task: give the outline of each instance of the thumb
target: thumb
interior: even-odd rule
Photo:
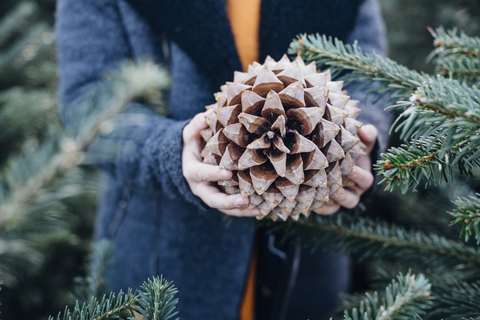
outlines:
[[[188,143],[198,139],[200,138],[200,131],[207,128],[208,126],[205,116],[209,113],[207,112],[203,112],[198,114],[184,127],[183,133],[183,137],[184,143]]]
[[[368,154],[371,152],[376,141],[378,135],[378,131],[375,126],[374,126],[370,124],[364,126],[357,132],[361,141],[365,144],[367,148],[365,152]]]

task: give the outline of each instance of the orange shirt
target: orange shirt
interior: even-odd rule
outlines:
[[[239,53],[244,71],[247,71],[248,64],[258,60],[259,52],[259,34],[260,12],[261,0],[228,0],[228,14],[238,53]]]
[[[258,60],[259,54],[259,36],[260,10],[261,0],[228,0],[228,14],[237,49],[242,65],[244,71],[247,71],[248,65]],[[255,284],[256,256],[254,252],[249,269],[248,277],[239,315],[240,320],[255,320]]]

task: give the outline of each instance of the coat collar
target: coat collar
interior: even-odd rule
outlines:
[[[127,0],[148,22],[156,34],[164,33],[189,55],[196,64],[200,72],[208,75],[212,90],[217,90],[225,82],[233,79],[233,72],[242,68],[236,48],[226,10],[225,1],[221,0]],[[261,9],[260,36],[260,60],[263,61],[267,54],[278,60],[286,51],[290,42],[299,33],[324,33],[344,40],[353,29],[359,6],[363,0],[262,0]]]

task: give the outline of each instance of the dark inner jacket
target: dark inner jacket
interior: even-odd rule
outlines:
[[[225,0],[168,0],[59,0],[56,29],[60,64],[62,114],[67,128],[76,120],[68,115],[86,90],[96,90],[103,74],[123,60],[151,58],[168,66],[173,80],[169,98],[170,113],[168,117],[155,114],[139,103],[133,103],[127,112],[149,114],[148,122],[128,127],[129,138],[118,142],[135,146],[136,152],[118,155],[115,161],[99,165],[105,171],[103,189],[97,218],[96,238],[107,237],[117,245],[117,263],[110,282],[112,290],[136,288],[149,277],[162,274],[179,287],[181,319],[237,319],[255,237],[255,219],[235,219],[226,227],[222,214],[205,206],[190,190],[182,174],[181,161],[182,129],[192,117],[214,101],[213,93],[225,82],[233,79],[233,70],[242,70],[225,9]],[[259,269],[259,295],[261,319],[284,319],[293,317],[316,319],[333,308],[338,292],[347,290],[349,279],[348,258],[331,253],[303,254],[296,271],[298,275],[292,285],[292,261],[296,261],[294,246],[281,251],[276,250],[279,240],[261,236],[263,240]],[[261,7],[260,38],[260,62],[268,55],[278,59],[285,53],[291,40],[299,33],[325,33],[349,42],[356,38],[365,51],[385,52],[383,28],[376,0],[347,0],[311,1],[263,0]],[[360,121],[378,126],[380,143],[385,142],[389,121],[380,104],[363,103]],[[360,92],[351,96],[364,102],[365,95]],[[284,251],[291,257],[282,259]]]

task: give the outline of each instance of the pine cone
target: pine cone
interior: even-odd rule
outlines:
[[[292,63],[285,54],[278,63],[269,56],[263,65],[256,62],[249,66],[248,72],[235,72],[234,82],[227,82],[215,96],[217,103],[205,107],[215,111],[206,119],[210,127],[200,132],[206,143],[202,152],[203,162],[233,171],[233,176],[230,180],[219,182],[219,186],[228,194],[240,193],[250,198],[250,206],[257,206],[263,214],[260,219],[268,215],[274,220],[278,218],[285,220],[289,217],[297,220],[301,213],[309,217],[310,211],[321,213],[323,205],[329,201],[329,195],[339,193],[344,186],[351,186],[353,182],[345,176],[352,172],[355,161],[364,155],[365,145],[359,141],[357,132],[363,124],[355,120],[361,111],[357,108],[359,101],[351,100],[342,89],[343,81],[331,81],[330,72],[317,73],[315,62],[307,65],[298,57]]]

